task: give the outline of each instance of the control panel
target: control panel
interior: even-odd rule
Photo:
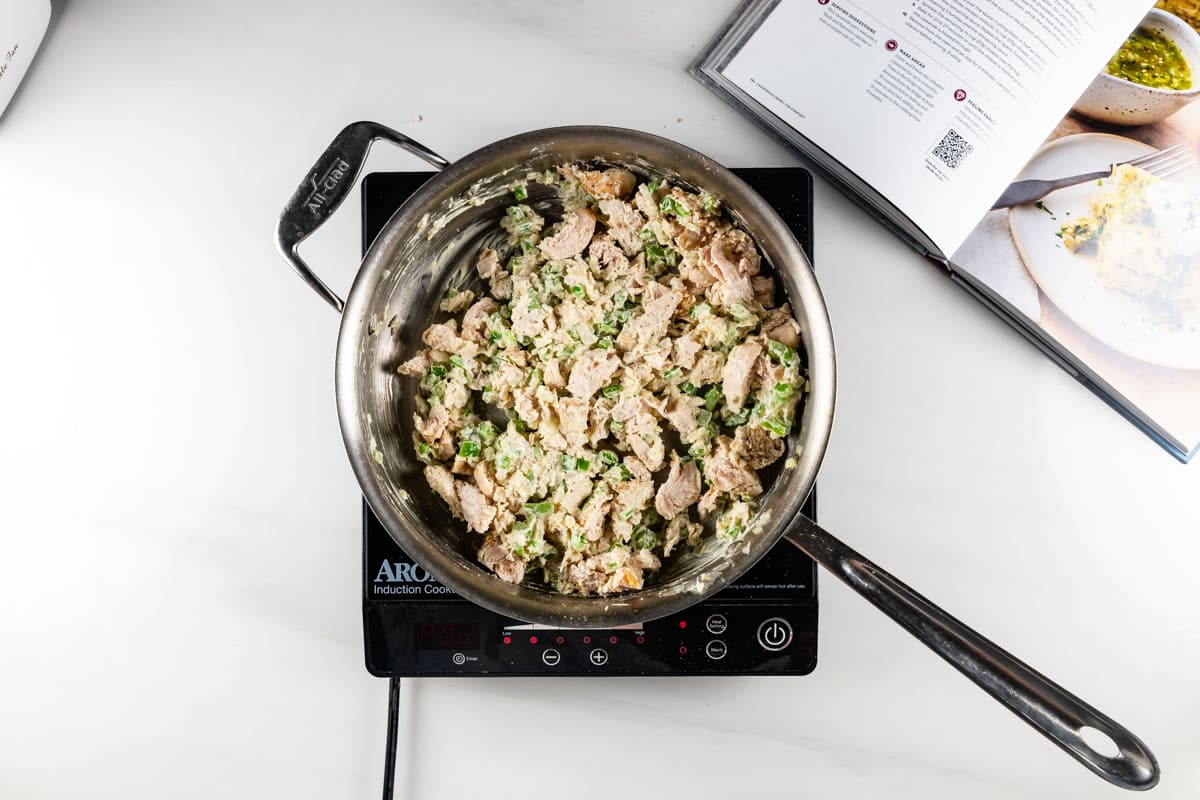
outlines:
[[[380,604],[366,607],[364,615],[367,667],[375,675],[559,675],[744,674],[748,673],[807,674],[816,666],[816,602],[785,606],[750,602],[705,603],[677,615],[639,625],[607,629],[567,629],[531,624],[494,615],[463,601],[433,604]]]

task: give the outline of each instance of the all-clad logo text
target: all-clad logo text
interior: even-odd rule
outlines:
[[[373,580],[372,593],[379,595],[426,594],[451,594],[450,590],[440,584],[421,566],[413,563],[385,560],[381,562]]]
[[[334,191],[342,179],[348,172],[351,166],[344,159],[338,158],[322,177],[311,179],[312,191],[305,202],[306,208],[315,215],[320,213],[328,199],[328,193]]]

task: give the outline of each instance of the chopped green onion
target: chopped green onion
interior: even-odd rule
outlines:
[[[577,533],[572,536],[570,540],[570,548],[577,551],[581,551],[585,549],[587,545],[587,541],[584,535]]]
[[[609,425],[610,430],[615,433],[619,432],[624,429],[625,423],[622,421],[614,420],[610,420]]]
[[[628,309],[621,309],[615,313],[616,320],[623,324],[629,320],[632,315],[632,311]]]
[[[526,200],[528,197],[528,193],[524,185],[518,185],[512,189],[512,193],[515,199],[519,202]]]
[[[554,508],[553,502],[549,501],[542,501],[544,502],[525,503],[522,508],[528,513],[539,516],[544,516],[553,512]]]
[[[652,179],[646,186],[649,192],[652,194],[658,189],[662,182],[660,179]]]
[[[418,444],[416,448],[419,460],[427,463],[432,460],[433,452],[433,448],[428,444],[423,442]]]
[[[606,398],[611,398],[617,396],[621,393],[622,389],[621,384],[614,384],[602,389],[602,395]]]
[[[680,204],[678,200],[671,196],[666,196],[661,201],[659,207],[660,211],[665,214],[671,214],[679,218],[690,216],[690,212]]]
[[[706,455],[708,451],[707,445],[703,442],[696,442],[689,448],[688,453],[692,458],[700,458]]]
[[[706,303],[700,303],[693,306],[689,312],[689,315],[694,319],[701,320],[711,316],[712,312],[711,306]]]
[[[684,393],[688,395],[695,395],[697,391],[697,387],[689,381],[685,381],[679,388]]]
[[[714,385],[704,394],[704,402],[705,408],[711,411],[716,407],[722,397],[722,393],[719,387]]]
[[[519,235],[526,235],[530,233],[534,230],[534,223],[528,218],[524,209],[519,206],[511,206],[506,209],[506,215],[511,222],[513,230]]]
[[[479,442],[474,440],[469,439],[462,442],[459,447],[458,454],[462,458],[466,459],[478,457],[481,451],[481,446]]]
[[[711,195],[703,195],[702,207],[705,212],[711,212],[715,209],[717,202],[715,198]]]
[[[706,409],[700,409],[696,414],[696,420],[699,426],[707,425],[712,420],[712,412]]]
[[[655,533],[647,527],[642,526],[635,529],[631,537],[631,542],[636,549],[652,549],[657,543],[657,537]]]
[[[609,335],[613,335],[618,334],[619,330],[616,324],[616,319],[615,315],[610,313],[605,315],[600,323],[594,326],[594,331],[598,336]]]
[[[585,293],[585,290],[583,286],[578,284],[574,284],[569,287],[569,291],[576,297],[584,297]]]
[[[612,466],[618,463],[619,458],[615,452],[611,450],[602,450],[599,455],[602,462],[605,466]]]
[[[595,347],[602,349],[612,349],[613,345],[613,339],[609,336],[604,336],[597,341]]]
[[[569,471],[574,469],[575,465],[575,457],[573,456],[564,454],[561,460],[562,468]]]
[[[793,349],[782,343],[774,340],[770,340],[768,347],[769,354],[771,358],[785,366],[792,364],[796,357],[796,353]]]
[[[497,439],[497,430],[491,422],[484,420],[477,428],[478,434],[483,444],[488,445],[492,444]]]
[[[663,379],[667,381],[672,381],[682,375],[682,368],[675,366],[665,371],[662,375]]]
[[[513,460],[511,456],[507,455],[503,455],[497,462],[497,466],[502,470],[508,470],[512,465]]]
[[[470,379],[470,373],[463,358],[457,355],[452,355],[449,360],[450,364],[462,370],[465,375]]]
[[[439,363],[431,364],[430,372],[433,376],[442,377],[446,375],[446,368],[444,364]]]
[[[741,537],[743,533],[743,528],[739,523],[735,523],[725,528],[718,530],[718,534],[724,538],[735,541]]]
[[[612,301],[615,307],[619,307],[624,306],[628,300],[628,294],[623,290],[619,290],[613,294]]]
[[[793,394],[795,388],[791,383],[781,382],[775,385],[773,389],[773,393],[775,397],[781,400],[785,400]]]

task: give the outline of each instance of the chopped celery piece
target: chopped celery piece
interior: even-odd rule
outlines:
[[[790,430],[790,426],[784,421],[778,417],[770,417],[761,421],[761,427],[782,438],[787,436]]]

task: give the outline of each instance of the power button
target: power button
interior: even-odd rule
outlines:
[[[789,646],[792,640],[793,630],[789,622],[782,618],[774,617],[761,622],[757,632],[757,640],[764,649],[771,652],[777,652],[783,650]]]

